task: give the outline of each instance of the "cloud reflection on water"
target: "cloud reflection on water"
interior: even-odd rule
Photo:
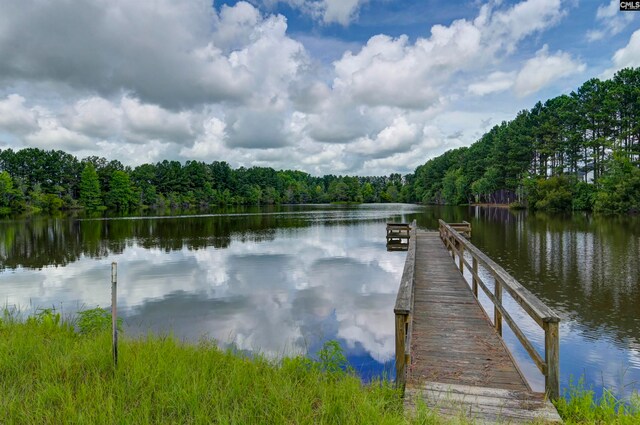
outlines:
[[[129,334],[142,334],[148,331],[173,333],[180,338],[195,340],[203,336],[215,339],[224,345],[232,343],[237,349],[261,353],[271,357],[305,352],[327,339],[340,339],[349,353],[362,351],[379,363],[389,362],[394,356],[393,305],[404,262],[404,253],[388,253],[385,248],[384,227],[380,222],[347,226],[311,227],[300,229],[278,229],[271,240],[255,241],[250,238],[233,238],[230,245],[223,249],[209,247],[193,250],[185,248],[168,252],[158,248],[143,248],[136,242],[127,245],[123,252],[99,260],[83,257],[65,267],[48,266],[38,270],[18,269],[2,276],[4,289],[9,285],[7,304],[23,307],[60,305],[68,313],[81,307],[108,306],[110,302],[109,274],[111,261],[118,262],[119,279],[118,288],[119,308]]]

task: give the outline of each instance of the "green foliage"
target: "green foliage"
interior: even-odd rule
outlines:
[[[369,203],[371,202],[375,202],[375,192],[373,186],[370,182],[367,182],[363,185],[362,190],[362,196],[363,202]]]
[[[0,174],[0,216],[10,214],[11,212],[24,210],[23,200],[24,196],[20,188],[15,186],[13,179],[7,171],[2,171]]]
[[[520,112],[515,119],[495,126],[470,147],[450,150],[416,168],[412,181],[414,198],[427,203],[466,203],[470,193],[477,202],[497,202],[495,192],[520,193],[519,188],[525,186],[525,199],[518,198],[519,202],[535,208],[553,211],[594,209],[598,211],[622,213],[640,208],[636,194],[640,193],[636,176],[640,169],[640,103],[637,98],[640,91],[640,68],[620,70],[612,80],[602,81],[592,78],[571,94],[536,103],[531,110]],[[620,159],[613,158],[612,151],[629,161],[624,167]]]
[[[78,318],[77,322],[78,332],[83,335],[88,335],[107,331],[112,328],[112,317],[111,312],[105,309],[97,307],[97,308],[85,310],[78,312]],[[122,331],[122,318],[118,318],[117,323],[118,329]]]
[[[9,207],[11,203],[12,198],[14,194],[14,190],[13,183],[12,179],[8,172],[4,171],[0,173],[0,207]]]
[[[469,189],[468,179],[464,174],[462,167],[455,170],[449,170],[445,175],[442,184],[442,197],[445,203],[449,204],[458,205],[467,202]]]
[[[344,182],[340,181],[336,181],[331,183],[329,187],[329,195],[332,201],[342,202],[349,201],[349,192],[348,194],[349,189],[348,185]]]
[[[594,210],[598,212],[611,213],[626,213],[632,210],[640,211],[640,168],[634,166],[626,156],[618,153],[608,162],[608,173],[600,180],[601,186],[597,194],[595,200]]]
[[[490,196],[495,190],[495,189],[488,179],[486,177],[482,177],[474,182],[471,186],[471,192],[474,194],[476,202],[487,202],[487,200]]]
[[[88,162],[83,170],[81,175],[80,192],[80,201],[85,208],[89,210],[97,210],[102,204],[100,185],[97,173],[94,166],[91,162]]]
[[[45,328],[49,328],[59,326],[61,322],[61,317],[60,313],[55,313],[53,309],[46,308],[48,309],[39,309],[37,313],[33,316],[29,317],[28,323],[40,325],[44,326]]]
[[[110,189],[106,199],[107,203],[107,206],[121,212],[126,212],[133,208],[137,204],[137,199],[131,183],[129,175],[125,171],[115,170],[112,175],[109,186]]]
[[[336,340],[331,340],[325,342],[318,354],[320,369],[323,371],[333,375],[341,373],[345,371],[349,372],[353,372],[353,370],[349,364],[340,344]]]
[[[0,422],[5,423],[190,423],[410,424],[473,423],[463,415],[452,421],[443,419],[418,399],[415,415],[404,417],[401,393],[388,381],[376,381],[365,385],[345,368],[346,360],[338,342],[330,341],[320,350],[318,362],[304,357],[287,357],[275,362],[260,356],[249,358],[218,349],[210,340],[202,340],[196,345],[182,343],[171,336],[149,336],[137,339],[121,338],[119,348],[119,367],[114,369],[111,356],[111,337],[108,331],[92,330],[79,339],[73,327],[52,309],[44,309],[25,321],[16,320],[16,315],[5,308],[0,323],[0,368],[2,391],[0,399]],[[640,422],[640,396],[636,393],[627,401],[616,399],[607,389],[598,400],[581,379],[576,386],[571,383],[563,398],[554,403],[566,424],[635,424]],[[103,323],[104,313],[95,309],[84,315],[93,321]]]
[[[580,211],[592,211],[596,197],[597,189],[595,185],[584,182],[578,182],[575,186],[574,191],[574,195],[572,205],[573,210]]]
[[[605,388],[601,397],[596,400],[594,390],[585,388],[582,377],[575,385],[571,379],[568,390],[565,391],[564,397],[556,401],[555,404],[562,419],[568,424],[583,424],[587,423],[598,424],[637,424],[640,420],[640,404],[638,403],[639,397],[636,392],[628,403],[615,397],[610,391]]]
[[[571,209],[573,198],[573,187],[571,179],[564,175],[550,177],[547,179],[538,179],[537,183],[534,207],[539,210],[554,211],[565,211]]]
[[[211,341],[203,340],[198,345],[185,344],[170,336],[159,337],[151,336],[138,339],[122,338],[119,347],[119,366],[114,369],[111,357],[111,343],[109,332],[91,333],[81,338],[62,326],[49,327],[33,319],[29,322],[4,323],[0,328],[0,369],[2,393],[0,400],[0,423],[41,424],[83,423],[114,424],[208,423],[241,424],[274,423],[311,424],[405,424],[400,395],[391,382],[374,382],[366,386],[356,377],[343,372],[327,373],[316,367],[311,367],[309,359],[298,357],[273,361],[260,356],[249,358],[220,350]],[[327,364],[332,364],[335,352],[327,357]]]
[[[137,166],[133,170],[116,161],[98,157],[87,157],[80,162],[74,157],[60,152],[54,153],[30,148],[16,152],[10,150],[0,151],[0,169],[5,166],[10,182],[13,178],[14,192],[11,196],[12,202],[9,206],[0,205],[0,212],[7,213],[28,209],[32,212],[51,211],[61,208],[76,208],[82,204],[90,215],[105,210],[104,203],[111,209],[122,213],[133,212],[135,208],[171,209],[182,210],[205,209],[217,206],[290,203],[369,202],[408,202],[414,200],[413,177],[396,174],[377,177],[329,176],[315,177],[301,171],[287,170],[277,171],[271,168],[258,167],[231,169],[227,163],[218,161],[208,164],[197,161],[187,161],[184,165],[176,161],[165,161]],[[64,175],[53,185],[49,182],[48,173],[60,174],[55,162],[50,162],[55,158],[63,161],[64,169],[71,174]],[[25,169],[24,163],[33,165]],[[22,162],[26,157],[29,162]]]
[[[394,202],[398,202],[400,194],[396,185],[392,184],[388,184],[384,191],[380,194],[380,199],[384,202],[388,202],[392,203]]]
[[[46,308],[48,309],[39,309],[35,315],[29,317],[26,323],[27,325],[36,327],[46,332],[53,332],[59,329],[66,331],[72,332],[72,327],[66,322],[62,321],[61,315],[60,313],[56,313],[54,309]]]
[[[45,194],[43,199],[44,199],[43,209],[50,212],[56,211],[60,209],[64,206],[64,202],[58,195],[52,194]]]

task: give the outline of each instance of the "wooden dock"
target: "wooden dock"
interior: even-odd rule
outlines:
[[[387,223],[386,230],[387,251],[406,251],[408,250],[410,235],[410,227],[409,223]]]
[[[405,388],[405,408],[411,412],[420,398],[428,407],[438,410],[442,415],[469,418],[480,423],[561,422],[556,410],[548,399],[558,397],[558,316],[467,240],[471,231],[469,223],[449,225],[441,221],[440,232],[417,231],[415,223],[412,223],[406,262],[395,308],[396,320],[396,382]],[[503,321],[512,328],[546,378],[546,394],[532,391],[501,337]],[[507,291],[534,319],[545,330],[546,340],[544,361],[502,305],[502,289]],[[478,286],[485,291],[495,306],[493,324],[477,300]],[[479,266],[490,272],[495,280],[495,291],[490,292],[478,273]],[[466,265],[472,276],[471,286],[461,272]]]

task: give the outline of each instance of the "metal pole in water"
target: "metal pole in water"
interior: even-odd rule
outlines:
[[[118,360],[118,346],[117,313],[117,262],[112,262],[111,274],[112,304],[112,309],[111,313],[112,317],[112,347],[114,366],[117,366]]]

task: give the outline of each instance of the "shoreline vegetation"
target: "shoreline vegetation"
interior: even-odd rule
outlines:
[[[172,335],[151,335],[136,339],[122,338],[119,347],[119,365],[114,369],[111,354],[110,318],[108,312],[98,309],[83,311],[74,319],[62,319],[59,313],[43,310],[23,320],[6,308],[0,320],[0,422],[9,424],[88,423],[184,423],[411,424],[473,423],[473,419],[461,415],[452,419],[440,417],[421,404],[413,415],[403,413],[400,393],[389,380],[375,381],[365,385],[351,371],[339,345],[334,341],[326,342],[315,360],[303,357],[285,357],[276,361],[257,355],[251,357],[217,348],[214,341],[203,340],[196,344],[181,342]],[[629,402],[620,402],[607,390],[599,401],[579,381],[556,405],[566,423],[602,423],[635,424],[640,420],[640,397],[634,395]]]
[[[413,173],[384,176],[314,176],[298,170],[275,170],[269,167],[231,168],[226,162],[168,161],[129,167],[119,161],[93,156],[81,160],[66,152],[33,148],[0,150],[0,215],[83,209],[98,215],[104,212],[130,213],[146,209],[204,209],[222,205],[255,205],[321,203],[361,203],[400,202],[444,205],[483,204],[511,204],[515,207],[551,211],[591,211],[608,214],[640,213],[640,67],[619,70],[610,80],[591,79],[569,94],[536,103],[531,109],[520,111],[513,120],[496,125],[470,146],[450,150],[418,166]]]
[[[285,357],[273,361],[257,354],[250,357],[230,350],[220,350],[212,340],[202,340],[196,344],[182,342],[172,335],[150,335],[135,339],[124,336],[119,343],[118,367],[114,367],[111,352],[110,315],[97,309],[82,313],[79,320],[64,320],[56,313],[46,309],[21,321],[6,311],[0,325],[0,424],[60,424],[64,423],[119,424],[201,423],[242,424],[277,423],[316,424],[393,424],[404,423],[400,394],[390,381],[382,380],[365,385],[348,369],[344,355],[337,343],[330,341],[319,351],[317,360],[301,357]]]

